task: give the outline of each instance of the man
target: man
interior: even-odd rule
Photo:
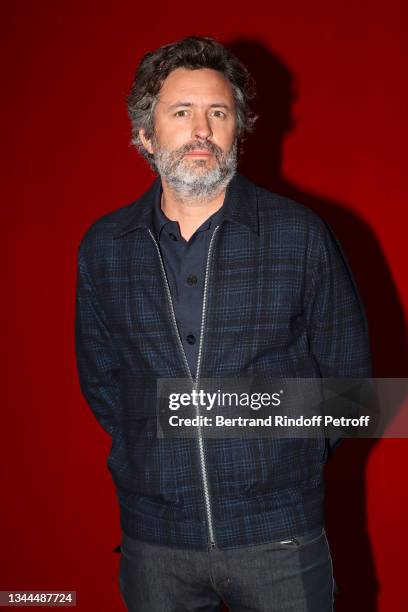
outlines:
[[[210,38],[190,37],[147,54],[139,66],[128,101],[134,143],[159,175],[151,187],[138,201],[98,219],[84,236],[79,249],[76,330],[78,366],[82,390],[99,423],[113,438],[108,462],[120,503],[122,531],[120,589],[129,611],[219,610],[223,601],[234,611],[332,611],[334,581],[323,516],[323,468],[330,449],[326,439],[206,437],[198,424],[192,437],[158,436],[156,413],[158,380],[187,378],[198,388],[200,379],[263,377],[363,377],[371,375],[366,320],[352,277],[336,240],[324,222],[305,207],[263,189],[236,173],[237,154],[246,133],[252,130],[255,119],[248,107],[252,84],[246,68],[221,45]]]

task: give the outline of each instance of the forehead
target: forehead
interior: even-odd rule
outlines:
[[[234,101],[232,88],[228,80],[218,71],[211,69],[198,69],[194,70],[183,68],[177,68],[169,74],[163,83],[159,96],[160,101],[164,103],[171,103],[176,100],[192,101],[225,102],[232,105]]]

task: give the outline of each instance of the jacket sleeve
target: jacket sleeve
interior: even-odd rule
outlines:
[[[82,393],[98,421],[108,434],[113,435],[118,422],[119,406],[119,362],[110,333],[107,326],[104,313],[98,301],[97,295],[80,248],[78,254],[75,329],[75,345],[79,380]]]
[[[323,227],[319,237],[313,271],[309,276],[310,280],[306,297],[306,305],[308,332],[310,347],[323,378],[347,377],[356,378],[371,378],[371,360],[367,320],[361,300],[350,268],[339,243],[329,226],[323,223]],[[329,442],[331,453],[340,442],[340,438],[332,438]]]

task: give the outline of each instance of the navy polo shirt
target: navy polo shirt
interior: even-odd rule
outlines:
[[[198,358],[206,262],[211,237],[215,228],[225,217],[225,210],[224,205],[207,219],[194,233],[188,241],[182,237],[178,222],[170,220],[161,209],[161,189],[155,204],[153,219],[156,236],[163,259],[176,317],[178,328],[192,376],[195,378]]]

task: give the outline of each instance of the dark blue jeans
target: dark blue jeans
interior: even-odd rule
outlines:
[[[122,538],[119,580],[120,592],[129,612],[217,612],[224,601],[231,612],[332,612],[334,587],[331,555],[324,528],[299,539],[228,550],[194,551],[164,547],[134,540],[123,534]]]

